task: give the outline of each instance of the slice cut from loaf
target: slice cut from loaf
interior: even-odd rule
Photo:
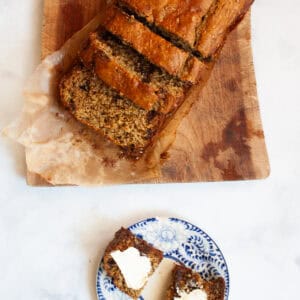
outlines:
[[[89,42],[87,46],[80,55],[82,61],[87,68],[93,69],[100,79],[126,97],[142,108],[148,110],[155,110],[164,113],[168,113],[176,108],[183,100],[184,94],[187,84],[186,84],[153,65],[137,52],[131,48],[125,45],[117,38],[108,32],[101,29],[96,33],[90,34]]]
[[[131,101],[119,95],[119,93],[109,87],[102,81],[91,71],[80,64],[76,64],[72,69],[62,80],[60,86],[60,97],[63,104],[73,115],[76,119],[97,131],[117,145],[120,146],[128,157],[139,158],[150,143],[152,139],[160,129],[164,118],[161,114],[152,110],[148,111],[141,108],[136,105]]]
[[[152,275],[159,265],[163,258],[163,254],[160,250],[156,249],[145,241],[139,238],[134,235],[127,229],[121,228],[115,235],[115,237],[108,246],[106,250],[104,255],[103,262],[104,269],[107,273],[113,280],[113,282],[120,290],[128,295],[134,299],[137,299],[140,295],[142,291],[143,287],[139,290],[135,290],[127,286],[125,279],[122,273],[114,259],[113,260],[112,253],[119,250],[119,251],[123,252],[132,247],[136,249],[141,253],[139,254],[146,257],[150,259],[152,269],[149,275],[149,277]],[[131,267],[134,268],[134,266]]]
[[[203,299],[212,300],[224,300],[225,294],[225,283],[224,279],[220,277],[216,279],[209,281],[204,280],[199,274],[192,271],[192,270],[181,265],[176,265],[173,270],[172,275],[172,281],[166,295],[166,300],[170,300],[179,299],[182,294],[190,294],[196,290],[201,294],[204,295]]]
[[[163,38],[152,31],[142,23],[137,20],[133,15],[129,15],[116,6],[110,6],[107,11],[106,17],[102,25],[109,31],[120,38],[126,43],[130,45],[154,64],[162,68],[172,75],[179,76],[184,68],[186,62],[189,56],[189,53],[183,50],[178,48]]]

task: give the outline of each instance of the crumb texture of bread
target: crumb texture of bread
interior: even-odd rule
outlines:
[[[123,148],[134,156],[139,155],[151,140],[152,137],[159,128],[161,121],[161,115],[154,111],[147,111],[137,106],[129,100],[121,96],[114,90],[105,84],[92,72],[82,65],[76,64],[72,69],[62,80],[60,86],[61,101],[68,110],[73,114],[76,119],[94,129],[113,142]]]
[[[190,269],[182,265],[176,265],[173,270],[172,275],[172,281],[170,286],[167,291],[166,296],[166,300],[173,300],[177,297],[180,297],[180,293],[186,293],[188,294],[197,289],[201,290],[205,292],[207,296],[207,300],[224,300],[225,294],[225,283],[224,279],[220,277],[209,281],[204,280],[198,273],[194,272]]]
[[[120,270],[111,255],[111,253],[118,250],[122,252],[126,250],[131,247],[136,248],[140,253],[140,254],[149,258],[151,262],[152,269],[149,277],[152,275],[159,265],[163,258],[163,254],[160,250],[156,249],[145,241],[139,238],[132,234],[130,230],[123,228],[121,228],[115,235],[114,239],[110,243],[105,251],[103,262],[104,269],[111,278],[112,278],[115,285],[120,290],[134,299],[138,299],[141,293],[143,288],[139,290],[134,290],[128,287],[122,274]]]

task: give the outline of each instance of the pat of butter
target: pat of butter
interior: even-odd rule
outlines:
[[[112,257],[118,266],[123,276],[128,287],[129,288],[136,290],[143,288],[147,281],[152,268],[150,259],[145,256],[141,256],[140,251],[133,247],[131,247],[122,252],[118,250],[111,253]]]
[[[180,293],[180,297],[175,297],[174,300],[207,300],[208,298],[206,293],[205,292],[205,291],[198,289],[196,289],[189,293],[182,292]]]

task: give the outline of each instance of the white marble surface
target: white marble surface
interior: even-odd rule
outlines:
[[[253,42],[261,108],[272,169],[271,177],[264,181],[204,184],[125,186],[89,189],[81,188],[29,188],[24,182],[24,160],[22,148],[0,137],[0,299],[59,300],[95,299],[95,272],[104,247],[114,231],[122,225],[128,225],[137,220],[150,216],[177,216],[191,221],[209,233],[220,245],[227,259],[231,276],[231,300],[270,299],[274,300],[299,299],[300,259],[300,157],[300,40],[300,2],[296,0],[275,1],[271,0],[257,0],[253,10]],[[1,33],[0,56],[0,129],[9,122],[21,108],[22,101],[21,92],[23,84],[38,62],[40,38],[42,0],[0,0],[0,23]]]

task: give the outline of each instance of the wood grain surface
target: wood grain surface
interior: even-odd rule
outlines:
[[[208,83],[202,92],[201,96],[190,112],[180,125],[175,142],[168,153],[168,158],[162,166],[162,177],[157,179],[157,183],[174,182],[190,182],[259,179],[268,177],[270,170],[260,115],[251,47],[251,36],[250,13],[235,31],[231,33]],[[64,42],[96,15],[101,6],[99,0],[45,0],[44,9],[44,18],[42,38],[42,58],[60,48]],[[46,184],[39,177],[33,174],[29,174],[27,180],[30,185],[41,185]]]

